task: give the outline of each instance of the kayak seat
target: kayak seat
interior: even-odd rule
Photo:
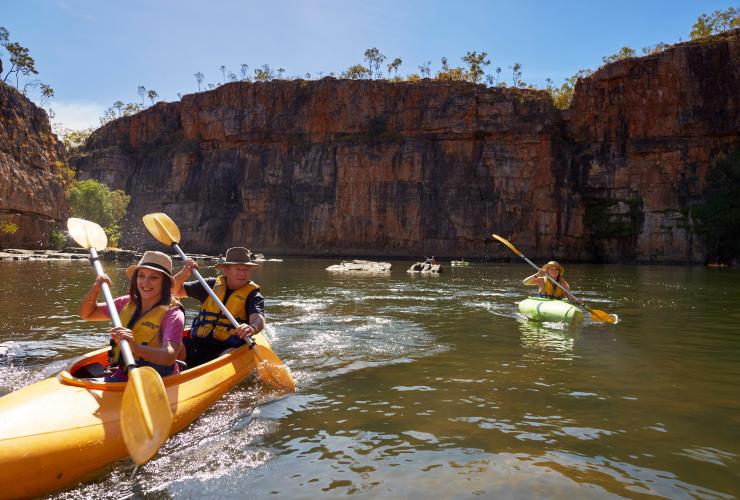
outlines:
[[[78,378],[99,378],[104,377],[106,371],[106,367],[100,363],[95,362],[81,367],[75,371],[72,375]]]

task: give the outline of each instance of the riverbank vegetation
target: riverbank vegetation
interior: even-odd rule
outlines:
[[[120,224],[125,216],[131,197],[122,190],[110,190],[104,183],[91,179],[73,181],[69,193],[70,215],[98,223],[104,230],[108,238],[109,246],[116,247],[120,239]]]
[[[709,260],[713,262],[732,263],[733,259],[740,259],[740,148],[730,154],[718,160],[710,169],[706,178],[706,185],[703,195],[703,201],[693,207],[693,216],[695,220],[694,229],[703,239],[706,247]]]

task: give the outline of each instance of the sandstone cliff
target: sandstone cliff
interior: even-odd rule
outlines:
[[[57,227],[67,216],[68,207],[65,195],[64,174],[67,167],[63,160],[62,147],[51,130],[46,112],[35,105],[15,89],[0,82],[0,247],[29,248],[44,248],[49,246],[51,230]]]
[[[585,208],[585,224],[591,233],[590,248],[595,258],[652,261],[702,261],[704,248],[691,233],[691,206],[700,198],[708,168],[718,156],[740,146],[740,29],[719,36],[678,45],[656,55],[623,61],[606,66],[591,77],[579,81],[571,107],[567,113],[569,138],[575,146],[570,157],[579,176],[574,181],[574,188]]]
[[[712,39],[677,46],[659,55],[614,63],[579,83],[571,110],[563,114],[554,108],[547,92],[492,88],[468,83],[425,81],[415,83],[333,80],[227,84],[215,90],[186,96],[178,103],[162,103],[132,117],[120,119],[94,132],[77,166],[80,177],[94,177],[132,194],[130,225],[122,244],[136,246],[153,244],[137,220],[146,212],[164,211],[176,220],[183,231],[183,246],[192,251],[218,252],[231,245],[241,244],[270,253],[407,256],[430,255],[477,257],[509,257],[509,251],[485,238],[493,231],[510,237],[532,258],[564,257],[581,260],[686,262],[703,260],[702,247],[689,233],[692,203],[700,195],[707,166],[718,155],[740,144],[738,122],[740,31]]]

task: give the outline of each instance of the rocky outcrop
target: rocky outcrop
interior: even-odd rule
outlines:
[[[184,96],[181,102],[159,104],[139,114],[113,122],[93,133],[77,166],[79,176],[99,179],[132,195],[130,226],[124,229],[124,246],[146,245],[139,219],[146,212],[165,211],[179,224],[184,248],[214,253],[236,245],[256,247],[273,254],[381,255],[385,256],[438,255],[483,258],[512,256],[507,249],[487,238],[493,231],[506,236],[531,258],[621,261],[701,261],[702,247],[691,235],[691,206],[702,192],[705,172],[715,157],[738,145],[738,59],[740,34],[735,33],[677,46],[655,56],[618,62],[579,82],[571,110],[563,114],[553,107],[548,93],[542,91],[492,88],[460,82],[402,82],[333,80],[232,83],[208,92]]]
[[[442,273],[443,269],[440,264],[433,264],[427,261],[428,262],[418,262],[409,267],[406,273],[436,274]]]
[[[67,216],[68,209],[65,192],[67,166],[63,158],[61,145],[51,130],[46,112],[35,105],[15,89],[0,82],[0,248],[12,247],[19,248],[45,248],[49,246],[51,233]]]
[[[133,221],[148,211],[165,211],[182,226],[183,245],[211,253],[236,244],[258,247],[269,253],[363,255],[483,255],[494,250],[485,240],[493,228],[533,230],[537,221],[557,215],[556,192],[565,188],[550,183],[559,166],[562,120],[545,92],[491,88],[459,82],[390,83],[379,81],[340,81],[328,78],[317,82],[283,81],[227,84],[211,92],[185,96],[180,103],[156,105],[152,110],[118,121],[95,132],[87,146],[87,156],[78,161],[79,175],[100,179],[131,194]],[[131,237],[124,244],[138,244]]]
[[[568,135],[574,146],[570,156],[575,201],[584,208],[584,230],[589,252],[594,258],[608,260],[671,261],[703,261],[703,247],[692,233],[692,207],[701,197],[708,168],[716,158],[740,146],[740,29],[719,36],[677,45],[657,55],[627,60],[606,66],[591,77],[578,82],[572,105],[566,114]]]
[[[326,270],[331,272],[372,274],[385,273],[391,273],[392,264],[387,262],[376,262],[372,261],[355,259],[351,261],[343,261],[339,264],[332,265],[326,268]]]

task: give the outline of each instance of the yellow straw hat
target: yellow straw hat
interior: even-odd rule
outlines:
[[[542,269],[546,272],[552,267],[556,267],[558,269],[560,277],[561,276],[563,276],[565,271],[563,267],[556,261],[549,261],[548,263],[544,265]]]
[[[158,251],[146,251],[143,255],[138,264],[129,266],[126,271],[127,277],[131,279],[135,271],[141,268],[146,268],[162,272],[162,273],[171,278],[172,278],[172,259],[167,255]]]

